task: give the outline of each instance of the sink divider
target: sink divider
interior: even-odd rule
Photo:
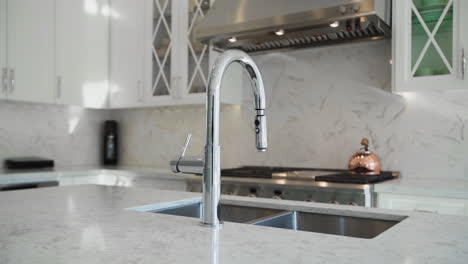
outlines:
[[[287,229],[296,230],[297,230],[297,213],[294,211],[286,211],[276,214],[277,215],[268,216],[248,222],[248,224],[251,224],[259,226],[266,226],[270,227],[273,226]]]

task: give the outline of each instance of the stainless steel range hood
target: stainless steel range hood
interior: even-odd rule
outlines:
[[[391,0],[216,0],[207,15],[195,28],[195,34],[198,39],[205,43],[209,42],[219,49],[237,48],[249,52],[257,52],[280,49],[298,48],[339,43],[360,40],[375,40],[390,37],[391,5]]]

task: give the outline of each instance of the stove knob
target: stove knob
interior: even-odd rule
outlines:
[[[360,4],[357,4],[353,5],[352,9],[354,13],[355,13],[359,12],[361,8]]]
[[[252,186],[249,190],[249,194],[246,196],[251,197],[257,197],[257,192],[258,194],[257,188],[253,187]]]
[[[311,199],[308,199],[304,201],[308,202],[315,202],[315,200]]]
[[[347,10],[348,9],[344,6],[340,6],[339,9],[339,13],[342,15],[346,14]]]
[[[279,200],[283,199],[282,196],[283,192],[280,190],[274,190],[274,196],[271,198]]]
[[[335,204],[339,205],[340,203],[339,202],[335,200],[332,200],[328,203]]]
[[[349,202],[348,205],[354,206],[358,206],[358,204],[354,202]]]

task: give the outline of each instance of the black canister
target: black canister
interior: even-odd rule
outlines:
[[[116,121],[112,120],[107,120],[104,125],[104,129],[103,152],[103,164],[106,165],[117,165],[118,161],[118,125]]]

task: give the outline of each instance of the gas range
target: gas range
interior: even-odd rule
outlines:
[[[346,170],[336,169],[322,169],[287,167],[270,167],[247,166],[238,168],[222,170],[221,194],[266,198],[313,202],[328,203],[351,205],[371,207],[375,205],[375,196],[373,190],[374,185],[361,180],[358,175],[354,175],[351,183],[344,183],[342,179],[350,176]],[[201,185],[199,181],[189,183],[188,190],[190,191],[201,192]],[[383,172],[381,176],[389,178],[388,175],[392,178],[399,175],[397,173],[387,172]],[[376,177],[372,177],[374,181]]]
[[[399,172],[383,171],[377,175],[353,174],[346,170],[334,169],[297,168],[295,167],[272,167],[250,166],[246,166],[242,167],[229,169],[224,169],[221,171],[222,176],[231,177],[265,178],[272,179],[285,179],[301,181],[317,181],[341,183],[366,184],[376,183],[393,179],[399,176]]]

